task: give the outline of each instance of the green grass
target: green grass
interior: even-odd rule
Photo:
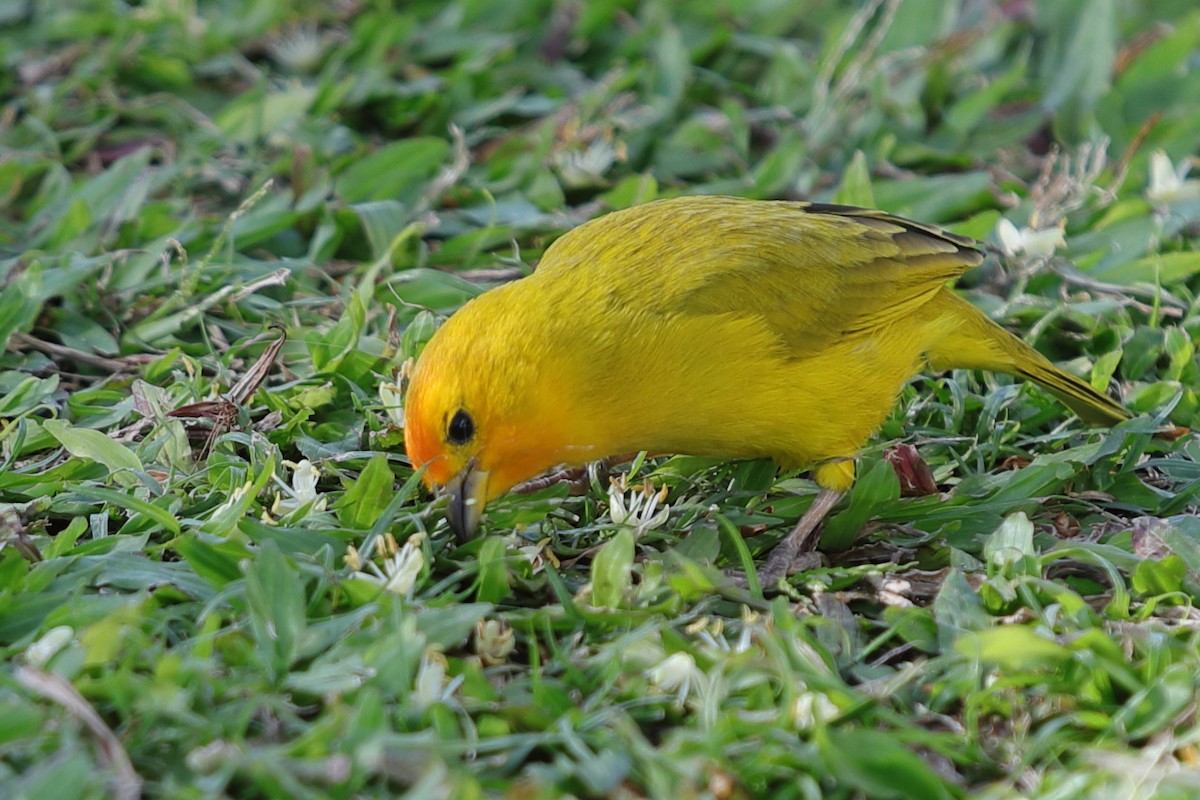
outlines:
[[[1200,426],[1200,176],[1186,176],[1200,126],[1200,15],[1190,0],[1138,4],[1091,0],[1033,4],[890,0],[861,5],[811,2],[412,2],[146,2],[0,3],[0,577],[0,795],[7,797],[476,797],[1187,798],[1197,796],[1200,557],[1200,444],[1154,437],[1163,425]],[[861,479],[826,527],[829,565],[798,577],[787,597],[723,589],[719,570],[760,556],[795,522],[815,492],[811,482],[762,462],[720,463],[682,456],[619,466],[628,487],[668,487],[664,503],[618,523],[603,479],[576,497],[561,483],[490,506],[483,538],[459,548],[404,456],[394,383],[443,316],[488,286],[530,269],[553,238],[594,215],[661,196],[713,192],[871,204],[1001,245],[996,226],[1063,230],[1063,247],[991,257],[959,287],[974,302],[1072,371],[1118,391],[1138,417],[1112,431],[1087,429],[1039,390],[1001,377],[960,373],[916,379],[859,461]],[[929,466],[938,495],[904,493],[888,455]],[[246,376],[234,405],[210,405]]]

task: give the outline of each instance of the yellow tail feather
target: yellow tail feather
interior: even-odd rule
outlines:
[[[1019,366],[1015,374],[1035,382],[1057,398],[1088,424],[1111,426],[1130,418],[1131,413],[1110,397],[1099,392],[1082,380],[1049,364],[1030,363]]]
[[[1114,425],[1131,417],[1130,413],[1117,402],[1080,379],[1058,368],[1036,350],[992,321],[967,301],[945,287],[929,305],[930,314],[946,331],[926,356],[931,367],[939,370],[959,368],[1004,372],[1032,380],[1057,398],[1087,423],[1097,425]]]

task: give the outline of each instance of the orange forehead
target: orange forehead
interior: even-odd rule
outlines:
[[[455,473],[445,450],[441,434],[439,420],[430,417],[419,382],[414,382],[410,389],[405,408],[405,426],[404,431],[406,452],[414,468],[426,467],[424,482],[429,486],[445,484]]]

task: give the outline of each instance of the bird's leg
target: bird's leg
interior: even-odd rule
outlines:
[[[793,566],[799,557],[811,551],[817,543],[816,532],[823,520],[843,496],[846,492],[823,488],[789,535],[774,548],[769,555],[766,563],[758,572],[759,584],[765,589],[772,586],[792,572]]]

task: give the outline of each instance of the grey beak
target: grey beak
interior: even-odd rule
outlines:
[[[449,497],[449,504],[446,510],[447,520],[459,543],[463,544],[470,540],[478,527],[487,498],[488,472],[476,469],[476,463],[473,459],[467,466],[446,484],[444,490]]]

